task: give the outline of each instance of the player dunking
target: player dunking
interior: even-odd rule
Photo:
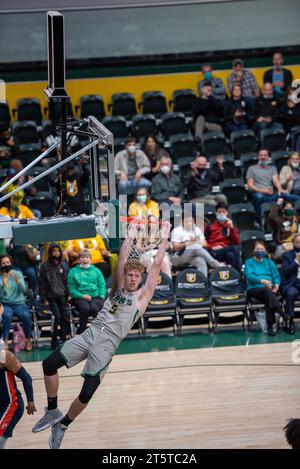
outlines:
[[[111,292],[97,316],[92,322],[89,328],[80,335],[64,343],[60,349],[53,352],[43,363],[44,378],[48,401],[48,406],[43,417],[37,422],[31,431],[39,432],[52,426],[49,442],[50,448],[56,449],[60,448],[65,432],[70,424],[86,407],[99,385],[121,341],[125,338],[135,322],[143,315],[154,293],[163,259],[167,247],[170,229],[170,223],[164,222],[162,226],[161,241],[155,259],[149,270],[145,284],[139,288],[145,268],[139,261],[127,261],[135,228],[131,225],[128,235],[121,248],[118,265]],[[58,369],[63,366],[71,367],[86,359],[86,361],[82,374],[84,381],[82,388],[78,397],[74,400],[65,416],[60,411],[57,406],[57,397],[59,384]]]

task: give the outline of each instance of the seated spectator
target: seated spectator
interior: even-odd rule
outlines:
[[[150,199],[150,194],[146,188],[139,188],[135,196],[135,200],[130,204],[128,213],[129,217],[134,217],[138,216],[146,219],[150,216],[155,217],[158,221],[159,217],[159,209],[158,205],[155,201]]]
[[[6,216],[11,218],[28,219],[36,219],[33,213],[25,204],[21,204],[24,198],[24,190],[19,191],[9,198],[2,202],[0,210],[0,215]],[[2,193],[6,194],[18,187],[12,184],[6,188]]]
[[[154,135],[148,135],[145,139],[143,149],[150,162],[151,168],[151,173],[147,176],[150,180],[157,174],[159,173],[160,169],[160,160],[162,156],[169,156],[168,152],[163,148],[160,145],[157,139]]]
[[[206,249],[207,245],[203,232],[199,227],[195,225],[192,213],[185,212],[183,222],[181,226],[177,226],[171,233],[171,240],[173,248],[173,253],[171,256],[171,261],[174,267],[179,268],[177,267],[183,268],[190,265],[194,266],[206,276],[208,272],[208,265],[213,268],[216,268],[224,265],[212,257]]]
[[[292,152],[288,160],[288,165],[285,165],[281,168],[279,176],[279,180],[282,187],[289,195],[289,200],[295,201],[300,199],[300,155],[296,152]]]
[[[107,293],[105,280],[100,270],[91,264],[91,253],[87,250],[82,250],[79,254],[79,264],[71,269],[68,275],[68,280],[71,298],[76,309],[79,313],[79,329],[78,333],[82,333],[87,327],[88,320],[90,316],[95,317],[102,307]]]
[[[68,249],[72,250],[73,249],[73,245],[72,241],[55,241],[54,244],[58,245],[62,251],[63,260],[65,264],[66,268],[70,269],[69,268],[69,260]],[[53,243],[47,242],[42,246],[41,251],[41,262],[46,262],[49,258],[49,251],[50,245]]]
[[[271,83],[264,83],[261,97],[256,98],[254,112],[255,117],[255,121],[252,129],[259,133],[263,130],[269,128],[274,128],[278,127],[282,128],[282,125],[278,121],[280,116],[281,108],[281,103],[279,99],[275,96],[273,92],[273,88]]]
[[[91,264],[100,269],[105,278],[109,278],[111,271],[109,260],[111,253],[107,249],[105,244],[102,238],[97,234],[96,237],[90,238],[73,240],[68,247],[69,262],[72,267],[79,262],[79,255],[82,250],[90,251],[91,257]]]
[[[272,163],[270,158],[268,149],[264,148],[260,148],[258,155],[258,164],[253,165],[248,168],[246,176],[247,184],[250,191],[252,191],[253,203],[258,217],[260,217],[260,208],[262,203],[272,201],[277,199],[278,195],[274,195],[274,185],[277,190],[279,195],[282,194],[283,190],[279,180],[277,169]]]
[[[19,146],[17,140],[11,134],[9,129],[9,125],[6,123],[1,121],[0,124],[0,169],[5,169],[9,167],[10,162],[12,158],[16,158],[20,153]]]
[[[87,213],[88,209],[85,199],[85,192],[87,191],[90,172],[88,167],[86,158],[82,155],[80,159],[80,166],[70,163],[67,167],[67,202],[68,212],[74,214],[78,214]]]
[[[201,95],[196,99],[193,111],[193,115],[195,124],[195,135],[198,139],[202,139],[203,131],[223,131],[222,127],[220,123],[222,117],[223,109],[223,102],[219,99],[213,97],[212,92],[212,87],[210,83],[206,83],[206,84],[202,86]]]
[[[67,301],[71,300],[68,285],[68,270],[63,259],[62,250],[59,245],[54,243],[50,245],[48,253],[48,260],[40,265],[39,290],[41,300],[46,307],[48,306],[54,317],[54,321],[52,333],[51,346],[54,350],[59,345],[58,336],[58,327],[60,327],[60,340],[62,344],[66,340],[66,336],[70,334],[70,318]]]
[[[208,248],[213,257],[219,261],[224,262],[239,271],[241,270],[241,259],[239,250],[240,240],[239,233],[237,227],[234,227],[232,220],[228,216],[228,206],[224,203],[219,203],[216,207],[216,219],[212,224],[207,227],[205,234]]]
[[[229,137],[232,131],[240,130],[244,130],[248,129],[248,124],[250,117],[251,110],[249,105],[247,101],[242,97],[242,91],[241,86],[237,84],[233,86],[232,92],[232,96],[229,101],[225,103],[224,110],[224,124],[223,124],[226,135]]]
[[[282,105],[282,122],[284,126],[286,132],[290,132],[294,127],[300,125],[300,103],[296,102],[294,96],[295,88],[289,88],[286,93],[286,95]]]
[[[228,88],[232,95],[234,85],[239,84],[242,90],[242,97],[247,99],[249,103],[253,106],[255,98],[259,97],[260,93],[258,85],[255,77],[253,73],[248,70],[244,69],[244,64],[241,59],[237,58],[232,63],[233,68],[233,72],[228,76],[227,82]]]
[[[227,202],[226,196],[222,194],[212,194],[212,187],[219,184],[220,182],[224,180],[224,166],[223,168],[224,159],[224,155],[219,155],[216,160],[217,162],[217,166],[216,171],[207,168],[208,163],[206,157],[202,156],[198,156],[191,164],[191,169],[189,178],[187,184],[187,193],[189,202],[194,202],[205,203],[209,205],[215,205],[220,202]]]
[[[27,305],[25,297],[26,289],[24,278],[21,272],[12,269],[12,264],[10,256],[5,255],[0,257],[0,304],[2,304],[4,309],[2,320],[3,324],[3,339],[7,347],[7,344],[10,332],[13,315],[16,315],[22,321],[26,338],[26,351],[32,351],[32,328],[31,315]]]
[[[295,301],[300,295],[300,234],[296,234],[293,238],[293,249],[283,254],[281,259],[282,263],[281,271],[282,275],[282,285],[281,287],[283,296],[285,300],[285,313],[288,319],[287,326],[287,332],[290,334],[294,334],[296,329],[295,327],[294,320],[295,313],[294,312],[294,305]]]
[[[273,207],[272,207],[269,213],[269,221],[271,226],[273,230],[273,237],[277,244],[276,249],[274,255],[274,259],[279,260],[282,254],[293,249],[293,245],[292,241],[294,236],[298,231],[299,222],[299,218],[296,214],[295,208],[291,202],[286,201],[282,198],[277,198],[277,204]]]
[[[287,69],[282,66],[284,62],[282,54],[277,52],[273,54],[273,58],[272,59],[273,63],[273,67],[265,71],[263,79],[264,83],[271,83],[274,91],[274,95],[279,97],[283,97],[285,92],[291,85],[293,78],[291,71]]]
[[[226,90],[223,82],[222,79],[218,78],[213,75],[212,66],[209,64],[205,64],[201,67],[203,78],[203,79],[198,82],[198,91],[200,96],[202,91],[203,86],[205,86],[209,82],[212,87],[212,96],[219,99],[224,100],[226,99]]]
[[[151,194],[151,198],[160,204],[162,203],[166,203],[169,205],[175,204],[173,205],[181,206],[184,196],[184,187],[180,177],[173,172],[173,167],[171,158],[163,156],[160,161],[160,172],[152,180]]]
[[[256,241],[254,244],[253,253],[253,257],[246,260],[244,273],[246,280],[246,284],[247,294],[249,298],[252,297],[261,301],[265,306],[266,311],[267,331],[269,336],[275,336],[276,334],[273,330],[273,325],[276,321],[275,313],[277,312],[281,313],[281,306],[277,296],[281,280],[280,275],[274,261],[268,258],[268,254],[265,245],[262,241]]]
[[[149,174],[151,171],[150,163],[145,153],[136,147],[136,139],[133,137],[127,137],[125,140],[125,149],[117,153],[114,164],[115,166],[115,172],[118,179],[119,187],[119,194],[133,194],[140,187],[150,188],[151,183],[145,176]]]
[[[9,251],[12,261],[14,269],[22,272],[27,277],[30,289],[35,293],[36,293],[38,285],[38,276],[36,266],[36,262],[38,254],[37,246],[28,243],[21,246],[13,246]]]
[[[23,164],[21,160],[17,159],[12,159],[10,162],[9,167],[12,171],[10,176],[13,176],[23,170]],[[24,193],[30,196],[35,196],[37,192],[37,190],[33,183],[32,185],[28,186],[30,187],[24,189]],[[32,176],[28,176],[28,178],[25,176],[20,176],[18,180],[18,185],[20,186],[29,180],[32,179]]]

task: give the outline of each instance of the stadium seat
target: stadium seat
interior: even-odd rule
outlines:
[[[28,165],[30,163],[41,154],[41,145],[38,143],[27,143],[25,144],[20,144],[19,149],[20,147],[20,154],[18,157],[22,162],[24,167]]]
[[[167,106],[166,98],[164,93],[160,91],[147,91],[142,94],[142,100],[139,104],[139,109],[142,109],[142,114],[153,114],[157,118],[168,111]]]
[[[246,178],[247,171],[249,167],[258,163],[258,157],[257,153],[253,153],[255,152],[251,153],[240,154],[240,159],[243,177]]]
[[[280,128],[269,128],[271,129],[266,129],[261,131],[261,139],[263,147],[268,148],[269,151],[272,152],[281,150],[285,150],[286,146],[286,135],[284,130]]]
[[[272,233],[273,230],[272,229],[268,219],[269,214],[272,207],[276,205],[276,202],[274,201],[270,202],[266,202],[260,205],[261,213],[261,224],[262,230],[266,233]]]
[[[215,206],[211,205],[204,204],[204,217],[211,223],[213,223],[216,219],[216,217]]]
[[[253,249],[254,243],[256,240],[260,240],[265,241],[265,235],[263,231],[259,230],[248,230],[240,233],[241,248],[242,252],[242,257],[244,262],[249,258],[253,256]]]
[[[231,178],[235,178],[236,176],[236,168],[234,160],[234,155],[230,154],[226,154],[225,156],[224,154],[224,161],[223,165],[224,169],[224,179]],[[217,166],[217,157],[215,156],[211,156],[209,160],[210,164],[211,167],[213,171],[216,170]]]
[[[155,135],[157,132],[157,126],[155,116],[152,114],[138,114],[132,117],[132,122],[131,129],[133,134],[136,138],[138,140],[144,139],[147,135]]]
[[[36,190],[40,192],[40,191],[47,192],[51,191],[51,185],[48,176],[46,176],[34,183],[34,188],[35,186]],[[42,166],[35,166],[29,170],[26,174],[29,176],[35,177],[42,173],[46,170],[46,168]]]
[[[175,334],[175,324],[177,327],[176,306],[175,294],[172,279],[168,277],[164,272],[160,272],[156,287],[152,298],[142,319],[143,329],[143,334],[146,335],[147,327],[156,328],[167,327],[172,325],[174,334]],[[152,318],[156,318],[157,320],[153,322]],[[171,317],[171,321],[165,319]]]
[[[209,278],[209,282],[211,290],[214,324],[215,328],[218,326],[219,322],[228,323],[243,321],[243,328],[244,326],[245,319],[248,320],[247,309],[247,299],[244,290],[244,283],[241,274],[235,269],[229,266],[218,268],[211,272]],[[239,315],[229,316],[230,313],[240,313]],[[223,314],[226,314],[226,318],[222,317]]]
[[[7,102],[1,101],[0,104],[0,122],[4,122],[8,125],[10,124],[11,118],[9,106]]]
[[[229,206],[229,215],[232,219],[234,224],[238,227],[239,231],[252,230],[256,230],[256,213],[252,204],[250,203],[239,203]]]
[[[38,125],[40,125],[42,120],[42,114],[40,100],[37,98],[24,98],[17,100],[17,108],[13,108],[13,113],[14,119],[17,113],[17,121],[34,121]]]
[[[37,126],[35,122],[33,121],[18,121],[13,124],[12,128],[12,132],[13,134],[17,139],[20,144],[25,143],[35,143],[39,142],[39,138]]]
[[[254,131],[249,129],[250,130],[241,130],[233,131],[230,136],[230,140],[233,152],[237,155],[253,152],[257,149],[257,142],[256,137]]]
[[[51,135],[55,134],[55,129],[53,124],[51,120],[44,120],[42,123],[42,127],[40,133],[40,134],[42,141],[45,141],[46,138]]]
[[[213,131],[209,132],[207,132],[203,134],[202,141],[203,149],[203,153],[206,157],[210,157],[210,156],[223,154],[227,153],[227,146],[225,136],[223,132]]]
[[[183,167],[190,166],[191,161],[195,159],[197,152],[195,142],[193,138],[190,134],[178,134],[170,136],[170,146],[171,154],[173,158],[173,161],[179,165],[179,167]]]
[[[118,138],[114,139],[114,151],[115,155],[119,152],[123,150],[124,150],[125,145],[125,141],[124,138]]]
[[[196,93],[191,89],[178,89],[173,92],[173,98],[170,102],[169,100],[169,105],[173,105],[173,111],[176,112],[182,112],[187,116],[192,116],[194,105],[197,98]]]
[[[41,191],[37,192],[35,196],[29,198],[29,208],[34,209],[40,210],[42,214],[42,217],[50,217],[54,215],[56,206],[56,196],[49,192],[48,192]]]
[[[91,115],[95,117],[100,121],[105,117],[105,109],[104,104],[103,97],[99,95],[89,94],[91,95],[84,95],[80,97],[80,106],[74,106],[77,113],[80,107],[80,117],[85,118]]]
[[[289,133],[289,146],[294,152],[296,149],[296,142],[300,135],[300,125],[292,127]]]
[[[233,179],[227,179],[224,181],[220,183],[220,190],[227,198],[228,204],[232,204],[241,203],[245,201],[246,199],[247,193],[244,182],[242,179],[235,178]]]
[[[187,133],[187,127],[185,117],[183,113],[177,112],[170,112],[163,114],[161,117],[161,129],[166,138],[169,139],[171,135],[183,134]]]
[[[125,117],[123,116],[106,116],[103,120],[102,122],[105,127],[114,135],[114,138],[125,138],[128,134],[128,129]]]
[[[131,119],[131,117],[137,113],[136,106],[135,98],[133,93],[116,93],[112,95],[112,102],[108,105],[108,109],[112,111],[112,116],[123,116],[127,119]]]
[[[271,156],[273,164],[276,166],[278,173],[279,173],[282,167],[288,164],[288,160],[290,156],[290,152],[288,151],[282,150],[278,150],[280,151],[272,152]]]
[[[60,103],[54,99],[49,102],[49,106],[44,108],[45,113],[46,112],[48,111],[48,119],[54,122],[59,122],[61,117],[61,108]],[[66,109],[67,119],[73,118],[73,112],[72,103],[70,97],[68,97],[66,101]]]
[[[175,285],[175,291],[177,307],[177,311],[179,319],[179,330],[180,332],[185,321],[191,324],[208,323],[210,331],[213,327],[211,308],[210,290],[207,277],[198,270],[193,267],[189,267],[179,273],[176,278]],[[187,316],[198,316],[202,316],[187,321]],[[201,317],[205,314],[205,318]]]

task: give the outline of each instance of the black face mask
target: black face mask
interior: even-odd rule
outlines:
[[[300,252],[300,248],[294,247],[295,252],[298,253]]]
[[[70,175],[67,175],[67,180],[71,181],[75,179],[76,177],[76,175],[74,174]]]
[[[11,268],[11,265],[5,265],[7,266],[3,266],[1,267],[1,271],[2,273],[6,273],[10,272]]]

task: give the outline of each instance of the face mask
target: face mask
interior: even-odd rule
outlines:
[[[135,153],[136,149],[136,146],[134,145],[129,145],[127,148],[128,152],[131,154]]]
[[[299,167],[299,163],[293,163],[292,161],[291,165],[294,169],[298,169]]]
[[[260,161],[260,166],[263,166],[264,167],[269,165],[271,163],[268,161]]]
[[[147,200],[147,195],[137,195],[137,201],[140,203],[145,203]]]
[[[167,165],[163,165],[162,167],[161,165],[161,172],[164,174],[168,174],[170,172],[171,168]]]
[[[197,168],[198,172],[201,174],[203,174],[206,170],[206,168]]]
[[[285,209],[283,212],[283,214],[287,217],[292,217],[295,213],[294,209]]]
[[[86,269],[90,267],[90,264],[83,264],[85,265],[80,264],[82,268]]]
[[[226,215],[222,214],[217,214],[216,217],[217,220],[221,222],[225,222],[226,218]]]
[[[256,258],[261,259],[265,257],[266,257],[266,252],[264,251],[255,251],[254,254]]]
[[[8,265],[1,267],[1,271],[2,273],[6,273],[10,272],[11,268],[11,265]]]
[[[294,248],[295,252],[298,253],[300,252],[300,246],[299,248],[295,247]]]
[[[67,175],[67,180],[71,181],[75,179],[75,174],[71,174]]]
[[[204,76],[205,80],[210,80],[212,77],[212,72],[210,71],[208,71],[204,73]]]

